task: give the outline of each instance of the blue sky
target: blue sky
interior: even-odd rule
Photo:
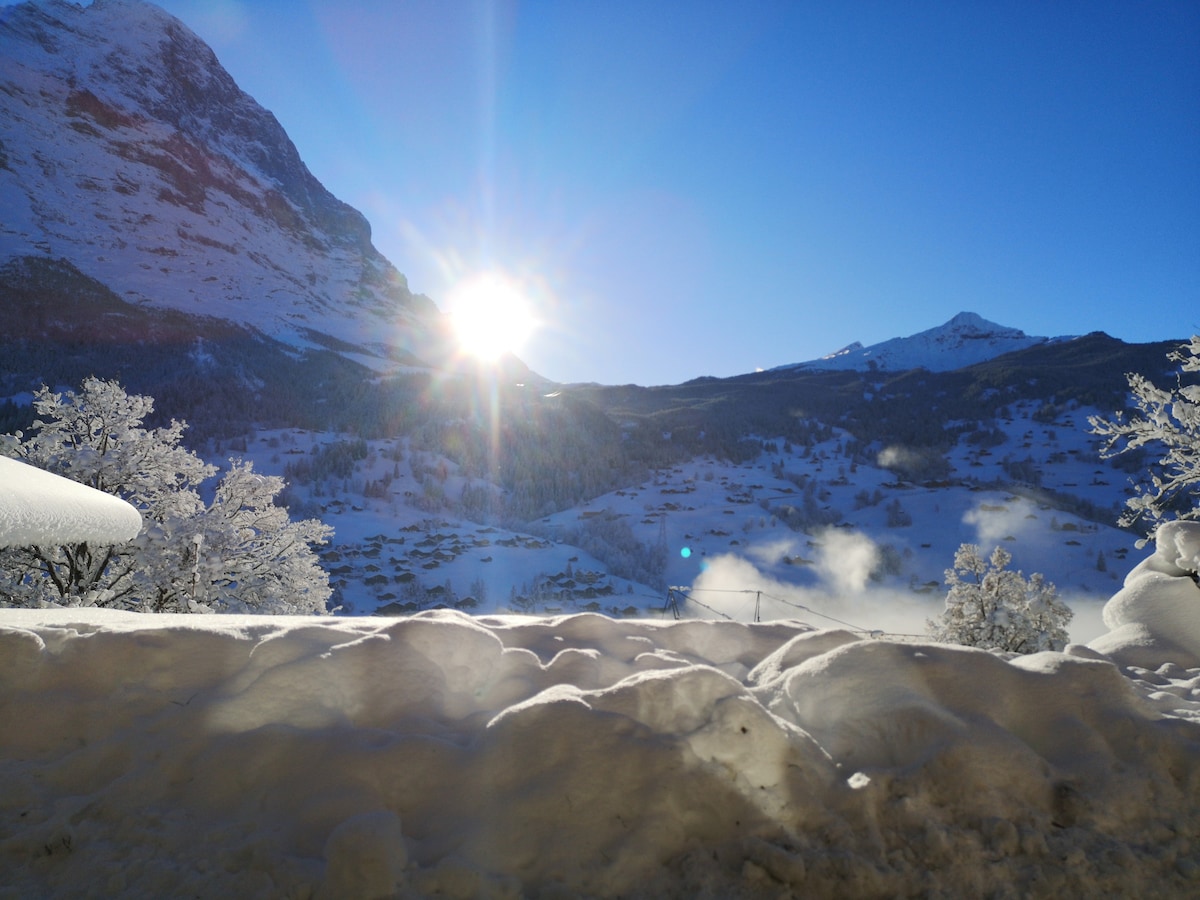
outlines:
[[[315,176],[371,220],[376,246],[408,276],[411,287],[442,303],[457,280],[496,267],[525,284],[544,324],[520,354],[534,369],[555,380],[655,384],[750,371],[816,357],[856,340],[871,343],[933,327],[964,309],[1041,336],[1102,330],[1131,342],[1181,337],[1200,330],[1200,4],[1192,2],[598,2],[170,0],[161,4],[205,39],[239,84],[280,119]]]

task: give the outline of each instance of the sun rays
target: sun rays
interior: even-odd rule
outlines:
[[[489,363],[520,352],[539,324],[527,296],[516,281],[498,272],[486,272],[464,280],[453,290],[447,301],[447,310],[460,353],[481,362]]]

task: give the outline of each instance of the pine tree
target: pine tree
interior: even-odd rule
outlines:
[[[949,590],[942,615],[935,621],[927,622],[927,631],[934,640],[962,645],[1020,653],[1063,649],[1068,639],[1066,628],[1074,613],[1058,598],[1055,586],[1036,572],[1027,581],[1020,572],[1006,569],[1012,556],[1000,547],[995,548],[989,560],[983,559],[978,545],[962,544],[956,553],[953,568],[946,570],[945,577]]]

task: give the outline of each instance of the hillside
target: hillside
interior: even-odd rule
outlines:
[[[0,263],[67,265],[134,306],[221,319],[300,348],[332,348],[375,369],[443,354],[445,337],[439,314],[430,300],[410,292],[402,275],[371,245],[369,224],[360,213],[333,197],[310,173],[280,123],[236,85],[209,48],[177,19],[141,0],[110,0],[85,7],[53,0],[9,8],[0,23],[0,119],[4,124],[0,156]]]
[[[700,585],[723,561],[714,555],[684,601],[733,619],[694,596],[756,593],[754,621],[635,622],[603,615],[474,615],[440,608],[397,619],[218,615],[132,615],[109,609],[0,609],[0,733],[0,850],[8,859],[0,891],[15,896],[78,895],[96,888],[129,896],[479,897],[516,895],[767,898],[795,892],[828,897],[1046,893],[1086,896],[1188,896],[1200,875],[1192,851],[1198,832],[1200,625],[1197,615],[1200,522],[1172,522],[1103,608],[1103,631],[1091,642],[1025,656],[887,637],[846,623],[815,629],[801,621],[815,611],[765,584],[747,592]],[[30,539],[104,541],[137,529],[137,512],[106,494],[44,474],[27,485],[0,480],[0,547]],[[379,550],[432,560],[491,545],[540,552],[554,544],[502,536],[494,529],[416,538],[419,527],[370,538]],[[728,483],[709,471],[701,480],[675,469],[638,490],[673,495],[659,510],[692,513],[705,484],[735,506],[765,485]],[[844,598],[868,578],[862,538],[821,532],[815,565]],[[1027,507],[1015,496],[975,510],[1008,528]],[[792,480],[805,496],[831,455],[808,447],[811,470]],[[787,603],[784,617],[758,622],[762,601]],[[899,501],[888,506],[889,528],[907,528]],[[1021,435],[1030,446],[1056,440],[1045,430]],[[597,591],[591,572],[563,573]],[[965,464],[987,467],[980,447]]]

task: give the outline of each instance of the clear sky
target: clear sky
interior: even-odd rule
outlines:
[[[817,357],[858,339],[867,344],[933,327],[963,309],[1040,336],[1104,331],[1131,342],[1181,337],[1200,330],[1200,4],[1191,0],[975,2],[805,2],[398,0],[165,0],[161,4],[205,39],[241,86],[278,117],[316,177],[371,220],[375,245],[408,277],[411,287],[443,305],[457,280],[495,267],[524,284],[543,324],[520,354],[535,370],[557,381],[657,384],[741,373]]]

